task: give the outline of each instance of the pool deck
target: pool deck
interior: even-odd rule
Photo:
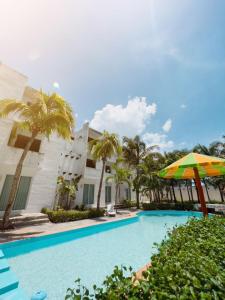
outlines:
[[[135,217],[138,211],[122,210],[118,210],[116,217],[108,217],[106,216],[98,218],[92,219],[87,219],[76,221],[54,224],[56,223],[47,222],[43,224],[31,225],[27,227],[25,223],[23,226],[19,226],[12,230],[8,230],[4,232],[0,232],[0,244],[12,241],[24,239],[36,236],[41,236],[71,230],[104,223],[119,220]]]

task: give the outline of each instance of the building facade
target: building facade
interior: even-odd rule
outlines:
[[[101,137],[101,133],[89,127],[89,123],[85,123],[81,129],[74,134],[74,139],[71,143],[67,143],[61,157],[59,175],[62,176],[69,181],[74,177],[81,176],[81,179],[78,185],[78,189],[74,203],[72,206],[85,204],[85,206],[92,207],[96,207],[97,200],[97,196],[102,168],[102,161],[95,161],[92,157],[89,148],[89,142],[93,140]],[[132,192],[127,183],[121,184],[120,186],[117,201],[115,198],[115,183],[106,179],[113,174],[112,164],[116,162],[116,158],[113,158],[106,163],[100,201],[100,206],[105,208],[108,203],[115,204],[115,202],[120,203],[124,200],[130,200]]]
[[[31,148],[25,160],[14,206],[14,213],[35,212],[40,212],[43,207],[55,207],[57,199],[57,180],[58,176],[63,176],[68,182],[74,177],[81,176],[76,197],[72,203],[72,207],[76,205],[84,205],[90,207],[96,207],[98,190],[102,166],[102,162],[94,161],[91,156],[88,145],[89,141],[100,137],[101,133],[90,128],[88,123],[85,123],[81,129],[76,132],[72,138],[72,142],[67,142],[60,139],[54,135],[51,136],[49,141],[42,136],[38,136]],[[30,133],[16,132],[16,135],[12,135],[12,131],[15,117],[11,116],[0,120],[0,216],[2,215],[5,209],[16,167],[25,145]],[[36,90],[28,86],[28,78],[14,70],[3,64],[0,64],[0,101],[3,99],[15,99],[27,102],[32,102],[35,97]],[[111,164],[116,161],[113,159],[107,162],[101,196],[101,207],[105,207],[109,203],[115,204],[115,184],[112,182],[106,183],[106,179],[112,172]],[[127,184],[120,184],[118,201],[131,198]]]
[[[51,206],[54,202],[59,165],[60,155],[64,146],[64,142],[56,136],[52,136],[50,141],[43,137],[39,136],[35,141],[25,160],[14,207],[14,212],[40,212],[41,208],[47,206]],[[15,169],[27,140],[29,134],[22,132],[16,132],[16,136],[12,136],[12,130],[15,118],[11,117],[10,118],[0,119],[0,206],[0,215],[2,215],[5,209]],[[28,78],[5,65],[0,64],[0,100],[5,99],[15,99],[27,102],[32,100],[37,91],[27,86]]]

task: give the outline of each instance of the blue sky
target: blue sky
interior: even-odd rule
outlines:
[[[1,7],[0,14],[0,60],[28,76],[30,85],[36,88],[42,88],[48,92],[57,91],[72,104],[77,115],[77,126],[80,127],[85,120],[89,120],[92,126],[100,130],[106,129],[129,135],[140,134],[148,144],[161,144],[162,151],[175,148],[190,147],[197,143],[208,143],[221,137],[225,131],[225,1],[221,0],[78,0],[22,0],[18,1],[0,0]]]

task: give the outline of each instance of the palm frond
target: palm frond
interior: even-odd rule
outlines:
[[[11,99],[0,100],[0,117],[7,117],[9,114],[14,113],[18,113],[23,111],[28,108],[27,104],[21,101],[19,101]]]

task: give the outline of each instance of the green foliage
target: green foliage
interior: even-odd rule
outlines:
[[[168,233],[169,238],[163,241],[158,247],[158,253],[152,256],[151,261],[152,265],[144,274],[143,279],[134,282],[133,277],[132,269],[115,267],[113,274],[107,276],[101,288],[94,286],[94,291],[91,295],[88,290],[81,285],[80,280],[75,282],[76,286],[75,289],[68,289],[66,299],[71,300],[79,299],[88,300],[94,299],[101,300],[115,300],[119,299],[123,300],[154,299],[166,299],[195,300],[199,299],[204,300],[220,300],[225,299],[225,219],[220,217],[212,217],[214,218],[194,219],[190,219],[187,224],[176,227]]]
[[[127,200],[123,200],[122,204],[124,207],[125,208],[129,208],[136,207],[136,201]]]
[[[103,181],[105,169],[105,165],[108,159],[109,159],[120,154],[121,152],[121,148],[119,139],[117,135],[113,133],[112,134],[108,133],[110,132],[104,131],[101,136],[97,139],[92,140],[89,144],[92,157],[96,160],[102,161],[102,169],[101,173],[99,186],[97,200],[97,209],[100,209],[100,201]]]
[[[58,223],[65,222],[73,221],[90,218],[94,218],[104,216],[104,210],[100,209],[101,210],[94,209],[90,209],[88,210],[81,211],[77,210],[60,210],[56,211],[50,210],[52,211],[47,211],[48,216],[50,221],[54,223]]]
[[[143,203],[142,205],[142,209],[145,210],[171,210],[169,209],[178,210],[194,210],[194,203],[187,202],[181,203],[159,203],[153,202],[151,203]]]
[[[57,180],[58,190],[58,194],[59,198],[58,203],[59,204],[65,209],[70,209],[72,200],[76,199],[76,194],[78,190],[78,185],[82,177],[82,175],[78,175],[80,176],[76,176],[70,180],[64,180],[66,179],[62,176],[59,176]],[[66,195],[66,203],[63,203],[63,199],[65,198]]]
[[[46,207],[44,207],[41,209],[41,213],[46,214],[50,211],[52,210]]]

